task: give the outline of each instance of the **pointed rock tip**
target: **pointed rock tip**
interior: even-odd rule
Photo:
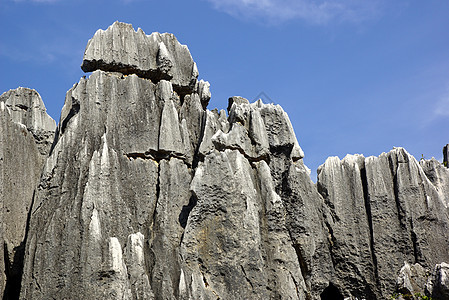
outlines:
[[[234,103],[237,105],[244,104],[248,104],[250,103],[249,100],[240,96],[233,96],[228,99],[228,105],[227,109],[228,113],[230,112],[231,108]]]

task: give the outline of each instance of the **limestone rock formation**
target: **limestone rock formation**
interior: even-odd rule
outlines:
[[[139,77],[149,79],[155,82],[161,80],[166,80],[171,82],[177,93],[189,93],[195,88],[198,71],[187,47],[179,43],[173,34],[165,33],[154,33],[147,35],[140,28],[135,32],[131,24],[116,22],[106,30],[98,30],[93,37],[88,43],[84,55],[82,67],[83,71],[88,72],[99,70],[115,72],[119,72],[123,74],[137,74]]]
[[[402,295],[425,295],[424,289],[426,286],[428,274],[428,271],[419,264],[410,265],[409,263],[405,262],[399,273],[399,275],[396,284],[396,291]]]
[[[332,220],[329,224],[332,234],[331,251],[335,268],[337,285],[357,297],[367,295],[374,299],[386,299],[394,288],[397,274],[405,260],[420,264],[427,269],[439,263],[449,260],[448,242],[449,238],[449,220],[447,206],[449,194],[441,193],[441,189],[448,189],[433,184],[420,164],[402,148],[396,148],[388,153],[384,153],[378,157],[365,158],[360,155],[349,155],[341,161],[337,158],[330,158],[318,170],[318,187],[331,211]],[[434,182],[447,182],[448,174],[435,175]]]
[[[33,136],[41,154],[41,155],[45,156],[48,154],[53,141],[56,124],[54,120],[47,114],[45,106],[39,94],[35,90],[21,87],[5,92],[0,97],[0,102],[4,102],[9,111],[10,116],[13,121],[24,125]]]
[[[16,221],[21,225],[16,243],[24,249],[25,263],[18,266],[16,281],[1,273],[1,288],[14,282],[17,288],[11,299],[17,299],[20,285],[20,299],[319,299],[387,299],[396,291],[424,291],[436,299],[447,296],[447,263],[449,259],[449,170],[436,160],[418,162],[401,147],[375,157],[349,155],[342,160],[332,156],[318,169],[318,183],[314,184],[303,161],[304,154],[297,140],[289,118],[280,106],[236,97],[229,98],[227,112],[206,109],[211,96],[209,82],[197,79],[198,71],[187,47],[180,44],[173,35],[154,33],[147,36],[140,28],[136,33],[131,25],[117,22],[105,30],[97,31],[86,47],[81,69],[92,74],[79,80],[67,93],[54,139],[39,144],[40,130],[51,123],[41,112],[45,111],[33,91],[21,94],[30,96],[16,97],[13,91],[1,96],[7,103],[2,104],[1,143],[2,204],[21,196],[24,202],[19,205],[21,219],[6,221],[4,210],[1,214],[0,238],[6,241]],[[27,174],[16,183],[25,184],[31,189],[6,188],[13,164],[18,164],[21,174]],[[29,159],[18,162],[11,149],[19,146],[29,149]],[[10,270],[10,246],[1,244],[8,258],[0,261],[0,268]],[[21,109],[27,112],[24,116],[11,117],[8,110]],[[38,146],[43,154],[50,152],[44,163]],[[32,112],[21,108],[37,107]]]
[[[443,262],[443,263],[435,265],[431,276],[428,281],[426,286],[427,292],[432,299],[449,299],[449,264]]]
[[[34,197],[34,191],[38,183],[45,157],[51,145],[55,128],[55,122],[46,114],[45,107],[38,93],[34,90],[23,88],[19,88],[4,93],[0,97],[0,182],[1,188],[0,209],[0,293],[4,299],[12,299],[18,296],[23,265],[24,245],[27,232],[29,213]]]

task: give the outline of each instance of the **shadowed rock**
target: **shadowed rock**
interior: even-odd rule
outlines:
[[[435,265],[432,273],[426,285],[427,293],[433,299],[449,299],[449,264],[443,262],[443,263]]]
[[[449,144],[446,144],[443,149],[443,163],[448,169],[449,167]]]

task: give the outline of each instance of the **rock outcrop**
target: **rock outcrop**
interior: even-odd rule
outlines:
[[[430,276],[426,286],[427,294],[434,299],[449,299],[449,264],[446,263],[436,264],[433,270],[432,275]]]
[[[29,213],[34,197],[34,191],[38,183],[45,158],[50,148],[55,128],[55,122],[46,113],[45,107],[38,93],[34,90],[23,88],[19,88],[4,93],[0,97],[0,178],[1,192],[0,205],[1,209],[0,214],[0,291],[3,299],[13,299],[19,295],[23,264],[24,244],[27,233]]]
[[[30,114],[14,117],[26,126],[14,124],[8,112],[14,108],[29,107],[39,99],[31,91],[29,98],[2,104],[2,152],[6,163],[2,163],[2,201],[16,197],[4,194],[22,192],[17,188],[5,189],[12,164],[19,164],[28,177],[17,183],[29,185],[21,207],[19,246],[24,249],[25,263],[17,265],[19,277],[12,281],[2,272],[2,287],[14,280],[17,290],[11,299],[17,299],[19,285],[21,299],[387,299],[396,292],[423,292],[442,300],[447,294],[447,263],[449,259],[449,170],[436,160],[418,162],[401,147],[376,157],[349,155],[342,160],[332,156],[318,169],[318,182],[314,185],[303,162],[304,154],[297,140],[288,116],[280,106],[233,96],[229,99],[227,112],[206,109],[211,96],[209,83],[198,79],[198,71],[187,47],[180,44],[173,35],[154,33],[147,36],[140,28],[136,33],[131,25],[117,22],[105,30],[97,31],[86,47],[82,67],[91,76],[82,78],[67,93],[54,140],[39,139],[42,128],[51,123],[37,108]],[[30,159],[19,163],[10,150],[3,150],[19,144],[30,151]],[[16,224],[1,213],[0,239],[6,239],[10,225]],[[9,270],[9,261],[0,261],[0,268]],[[0,99],[11,99],[12,91]],[[41,155],[51,151],[44,161]]]
[[[449,220],[447,206],[449,194],[441,192],[441,186],[434,185],[423,168],[435,170],[437,166],[429,167],[434,161],[419,163],[402,148],[396,148],[388,153],[384,153],[378,157],[364,157],[360,155],[348,155],[343,160],[333,157],[328,159],[318,170],[318,187],[330,210],[332,218],[329,223],[332,234],[331,251],[335,268],[337,285],[348,291],[356,297],[368,296],[373,299],[384,299],[389,297],[394,289],[397,274],[406,260],[430,268],[439,263],[449,260],[448,242],[449,238]],[[448,174],[436,173],[433,178],[434,182],[447,182]]]
[[[98,30],[93,37],[88,43],[84,54],[83,63],[81,67],[85,72],[91,72],[96,70],[100,70],[114,72],[119,72],[123,74],[137,74],[139,77],[149,79],[155,82],[162,80],[169,80],[178,94],[191,93],[195,87],[198,71],[196,65],[191,56],[187,46],[180,44],[173,34],[165,33],[161,34],[157,32],[147,36],[142,29],[134,30],[131,24],[116,22],[106,30]]]
[[[396,284],[396,289],[399,295],[410,295],[412,296],[417,295],[425,295],[425,290],[426,286],[429,275],[427,270],[417,263],[413,265],[408,264],[410,263],[405,262],[399,273],[399,275]]]
[[[54,120],[47,114],[45,106],[40,95],[35,90],[21,87],[5,92],[0,97],[0,102],[4,102],[9,112],[12,121],[24,125],[26,128],[33,136],[40,152],[41,156],[47,156],[53,141],[56,125]]]

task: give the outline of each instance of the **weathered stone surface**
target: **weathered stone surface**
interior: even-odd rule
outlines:
[[[183,277],[186,271],[180,250],[180,245],[183,239],[184,229],[186,225],[189,209],[195,204],[189,189],[192,178],[191,172],[183,161],[173,158],[168,161],[163,159],[159,165],[159,195],[155,212],[153,219],[152,236],[150,240],[150,266],[152,287],[157,299],[170,299],[175,298],[179,299],[187,290]]]
[[[332,260],[338,280],[335,280],[334,284],[344,285],[346,290],[350,290],[350,294],[357,297],[368,297],[372,299],[378,294],[376,283],[375,267],[370,236],[369,216],[366,209],[366,191],[365,158],[360,155],[347,155],[342,161],[337,157],[329,157],[318,171],[318,189],[323,196],[330,211],[329,230]]]
[[[0,102],[4,102],[9,111],[12,120],[17,123],[23,124],[33,136],[40,152],[44,156],[48,155],[48,153],[53,142],[56,125],[54,120],[46,113],[46,109],[40,95],[35,90],[27,88],[20,87],[14,90],[10,90],[0,95]]]
[[[29,211],[32,205],[34,197],[34,190],[37,186],[44,160],[51,145],[54,132],[55,122],[45,113],[45,107],[38,93],[34,90],[22,88],[6,92],[0,96],[0,191],[0,242],[1,246],[0,259],[0,295],[5,299],[12,299],[18,297],[22,273],[24,249],[29,215]]]
[[[200,163],[193,179],[191,188],[196,200],[196,205],[190,214],[182,246],[182,252],[187,264],[193,271],[191,282],[193,299],[205,298],[236,299],[266,299],[279,297],[290,299],[304,299],[306,290],[300,267],[291,242],[286,226],[285,212],[280,197],[275,192],[268,165],[263,161],[255,164],[255,169],[239,151],[226,149],[222,152],[213,151],[205,157],[204,162]]]
[[[189,188],[190,176],[188,170],[195,146],[190,143],[199,140],[189,136],[185,118],[181,122],[179,116],[181,109],[186,118],[190,118],[190,110],[184,109],[190,102],[186,100],[181,104],[179,98],[173,91],[171,83],[163,80],[156,84],[135,75],[126,76],[96,70],[88,79],[83,79],[68,92],[58,128],[57,141],[43,171],[43,176],[34,207],[28,247],[25,284],[22,293],[25,298],[39,298],[56,297],[76,291],[85,298],[102,298],[116,294],[125,297],[142,297],[164,290],[172,296],[178,289],[166,290],[167,286],[178,280],[180,268],[174,271],[172,280],[158,287],[159,280],[168,267],[163,259],[169,245],[179,245],[179,240],[167,244],[165,240],[175,232],[182,234],[183,229],[178,220],[183,205],[188,205],[190,196]],[[127,277],[127,268],[134,269],[137,274],[142,272],[142,263],[135,265],[127,257],[126,243],[128,239],[151,246],[144,251],[146,278]],[[51,270],[67,270],[73,267],[79,271],[68,274],[62,279]],[[162,224],[167,217],[178,225],[170,229]],[[163,203],[179,194],[188,196],[179,196],[176,203]],[[179,162],[167,170],[166,160]],[[46,259],[34,260],[30,258],[42,255]],[[182,179],[186,183],[184,188],[177,182]],[[178,180],[166,188],[167,181]],[[169,189],[170,195],[164,196],[164,189]],[[47,260],[51,260],[52,268],[48,269]],[[177,250],[173,248],[173,255],[167,258],[174,258]],[[178,211],[170,209],[177,204]],[[174,213],[170,219],[166,213]],[[199,109],[203,110],[198,100]],[[52,287],[59,286],[57,290]]]
[[[278,148],[270,157],[270,168],[275,186],[275,190],[280,196],[286,210],[286,225],[293,244],[307,287],[307,298],[320,299],[320,295],[328,286],[333,285],[332,279],[333,269],[329,248],[328,230],[325,217],[327,214],[323,199],[318,192],[316,187],[310,179],[309,174],[302,160],[293,161],[292,154],[290,146],[283,149]]]
[[[349,156],[340,162],[337,158],[329,159],[320,168],[318,178],[318,187],[325,198],[335,221],[331,226],[335,243],[331,245],[337,277],[342,281],[345,290],[356,296],[360,295],[362,286],[354,286],[349,278],[343,277],[359,278],[356,283],[367,282],[372,299],[386,298],[394,292],[395,279],[404,261],[412,261],[428,269],[437,263],[448,259],[449,222],[446,200],[427,176],[420,164],[402,148],[396,148],[388,153],[384,153],[378,157]],[[357,262],[362,252],[366,260],[355,264],[356,269],[347,276],[345,264]],[[357,218],[348,224],[351,214],[359,207]],[[338,244],[343,244],[350,248],[341,250]],[[370,247],[365,247],[369,238]],[[371,250],[371,255],[365,252]],[[334,259],[341,256],[340,260]]]
[[[81,67],[85,72],[91,72],[97,70],[119,72],[125,74],[136,74],[140,77],[150,79],[154,82],[161,80],[167,80],[171,82],[177,92],[182,94],[189,93],[193,91],[197,82],[198,72],[196,65],[193,60],[187,47],[179,43],[173,34],[165,33],[153,33],[147,36],[140,27],[136,32],[133,28],[131,24],[116,22],[106,30],[98,30],[93,37],[87,44],[83,59],[83,63]],[[207,98],[206,93],[203,97]]]
[[[417,294],[424,295],[424,289],[426,285],[427,281],[428,274],[429,272],[425,269],[418,263],[411,265],[405,261],[403,266],[400,271],[396,283],[396,291],[403,295],[415,295]]]
[[[440,162],[433,158],[430,160],[420,160],[420,164],[427,177],[436,189],[438,193],[439,199],[441,199],[446,208],[449,208],[449,169],[444,167]]]
[[[434,268],[431,276],[430,276],[426,286],[427,292],[432,299],[441,300],[445,299],[449,299],[449,264],[443,262],[440,264],[436,264]]]
[[[209,82],[202,80],[201,80],[197,83],[198,85],[196,89],[197,90],[200,97],[200,100],[202,105],[205,110],[211,98],[210,86]]]
[[[277,151],[277,149],[284,149],[290,153],[293,160],[301,159],[304,156],[295,136],[289,119],[280,106],[275,106],[271,104],[264,104],[260,101],[250,104],[247,99],[240,97],[233,97],[229,99],[229,118],[226,120],[224,111],[220,112],[211,112],[207,114],[206,119],[203,139],[199,151],[201,155],[206,155],[211,149],[215,148],[219,150],[226,149],[233,149],[238,150],[245,156],[252,160],[267,159],[271,151]],[[284,138],[281,143],[275,135],[281,136]]]

